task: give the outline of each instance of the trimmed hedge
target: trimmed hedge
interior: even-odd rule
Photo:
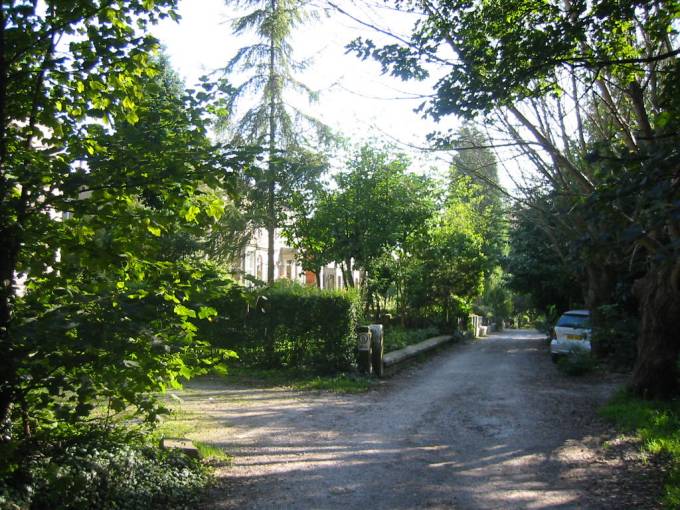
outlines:
[[[218,300],[210,303],[218,312],[218,317],[203,331],[217,347],[232,349],[238,354],[243,365],[262,368],[296,368],[321,373],[332,373],[350,369],[355,361],[355,333],[360,307],[359,293],[348,291],[329,291],[287,282],[278,282],[271,286],[257,289],[232,289]]]

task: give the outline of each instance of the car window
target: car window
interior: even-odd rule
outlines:
[[[588,316],[581,315],[563,314],[557,323],[557,326],[562,327],[589,329],[591,327],[590,322],[590,317]]]

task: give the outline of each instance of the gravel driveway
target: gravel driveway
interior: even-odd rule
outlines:
[[[637,452],[635,445],[601,447],[604,439],[614,439],[595,412],[624,381],[618,376],[570,378],[561,374],[551,362],[542,336],[530,331],[508,331],[479,341],[453,346],[426,362],[407,368],[364,395],[335,395],[321,392],[303,393],[279,389],[248,389],[202,383],[185,394],[186,408],[199,412],[212,424],[201,429],[200,438],[215,443],[236,457],[231,467],[219,470],[220,484],[210,495],[207,509],[263,509],[286,508],[317,509],[396,509],[439,508],[443,509],[654,508],[654,498],[658,496],[658,475],[636,459],[626,464],[622,459]]]

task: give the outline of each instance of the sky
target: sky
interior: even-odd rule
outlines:
[[[406,82],[381,74],[379,65],[372,60],[362,61],[354,55],[345,53],[345,45],[355,38],[361,36],[384,42],[389,41],[385,36],[336,11],[332,11],[298,29],[293,41],[294,57],[298,60],[310,60],[309,66],[300,77],[300,81],[319,93],[319,102],[310,105],[304,102],[299,105],[355,143],[377,140],[393,143],[402,150],[408,152],[408,146],[426,147],[425,134],[436,129],[447,129],[458,125],[458,120],[451,118],[438,125],[413,111],[423,101],[422,97],[433,93],[434,79],[423,82]],[[165,48],[175,69],[184,79],[187,86],[195,84],[200,76],[223,67],[248,40],[232,34],[231,22],[239,14],[223,0],[181,0],[179,8],[181,19],[179,24],[167,19],[153,30]],[[340,1],[339,5],[350,14],[363,22],[406,36],[410,27],[415,20],[413,14],[397,13],[385,3],[379,1],[374,4]],[[426,156],[415,151],[410,151],[415,166],[445,168],[450,155]]]

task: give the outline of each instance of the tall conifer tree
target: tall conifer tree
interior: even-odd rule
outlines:
[[[260,214],[260,222],[268,231],[268,261],[267,280],[270,284],[274,279],[274,241],[276,229],[280,224],[282,202],[292,187],[305,188],[315,180],[323,166],[318,158],[307,150],[313,142],[327,142],[330,138],[328,128],[322,123],[288,104],[286,100],[286,92],[302,94],[314,101],[318,95],[295,77],[306,67],[306,63],[294,60],[291,40],[295,29],[314,16],[304,0],[241,0],[235,5],[251,11],[234,21],[234,35],[256,34],[257,39],[253,44],[240,48],[224,69],[225,75],[242,74],[247,76],[234,90],[229,110],[233,112],[244,99],[257,96],[255,103],[243,113],[229,120],[235,138],[238,142],[261,146],[267,153],[266,169],[255,177],[255,205]]]

